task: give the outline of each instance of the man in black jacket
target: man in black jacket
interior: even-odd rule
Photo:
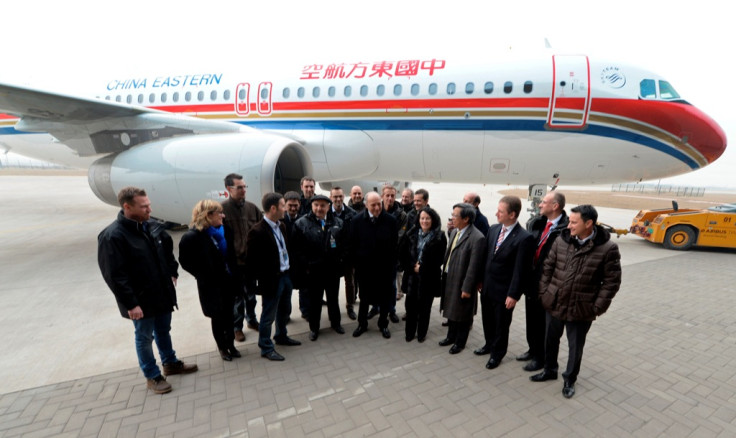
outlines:
[[[309,339],[315,342],[319,335],[323,295],[326,295],[329,319],[333,330],[340,334],[344,334],[344,330],[340,323],[340,316],[338,295],[339,289],[339,280],[342,275],[343,265],[342,261],[344,252],[342,234],[342,220],[327,213],[331,203],[329,197],[319,194],[311,198],[311,212],[296,221],[291,237],[294,267],[298,274],[302,284],[306,285],[309,305],[308,318],[310,329]]]
[[[336,186],[330,190],[330,198],[332,202],[331,212],[327,213],[343,220],[343,235],[347,237],[350,220],[358,213],[344,203],[344,192],[342,187]],[[348,317],[352,320],[356,320],[357,316],[354,310],[354,306],[356,301],[357,284],[354,275],[354,269],[350,266],[344,265],[344,274],[346,305],[346,310]]]
[[[116,220],[98,235],[98,263],[103,277],[115,296],[122,317],[132,319],[135,329],[135,343],[140,367],[147,380],[147,387],[157,394],[169,393],[172,388],[161,373],[153,353],[152,343],[155,336],[163,368],[163,375],[185,374],[197,371],[197,365],[185,364],[177,358],[170,337],[170,327],[173,308],[177,306],[175,286],[178,275],[178,265],[173,254],[173,241],[160,225],[150,220],[151,204],[144,190],[133,187],[126,187],[119,192],[118,199],[121,209]]]
[[[522,361],[530,361],[522,368],[527,371],[536,371],[542,369],[544,365],[545,349],[545,324],[546,313],[539,298],[538,285],[542,275],[545,260],[554,241],[562,230],[566,229],[568,224],[568,217],[564,210],[565,202],[565,196],[560,192],[552,191],[546,194],[539,205],[541,215],[528,224],[528,230],[534,238],[536,247],[533,263],[533,280],[525,295],[526,335],[529,350],[515,359]]]

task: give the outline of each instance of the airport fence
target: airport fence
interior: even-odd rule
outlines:
[[[631,192],[664,195],[668,195],[694,197],[703,197],[705,194],[705,188],[701,187],[668,185],[664,184],[630,184],[616,184],[612,185],[612,192]]]

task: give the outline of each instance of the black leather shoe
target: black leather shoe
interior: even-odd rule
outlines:
[[[447,320],[444,321],[440,324],[444,327],[450,326],[449,325],[449,321]]]
[[[297,346],[301,345],[301,342],[296,340],[289,337],[286,337],[282,338],[274,339],[275,344],[285,346]]]
[[[417,340],[420,344],[421,343],[425,342],[426,338],[427,337],[421,336],[423,337],[418,337]]]
[[[352,336],[357,338],[367,331],[367,327],[362,326],[358,326],[354,331],[352,335]]]
[[[401,321],[395,312],[391,312],[390,314],[389,312],[389,320],[393,323],[398,323]]]
[[[446,338],[438,342],[439,346],[445,346],[453,344],[454,342],[448,338]]]
[[[247,323],[247,327],[256,331],[260,330],[259,329],[259,322],[256,320],[254,320]]]
[[[221,357],[224,361],[232,361],[232,357],[228,351],[229,350],[219,350],[219,353]]]
[[[520,355],[516,356],[516,360],[519,361],[528,361],[534,358],[532,356],[530,352],[531,351],[526,351],[526,352]]]
[[[486,355],[491,353],[491,351],[490,347],[488,347],[484,345],[484,346],[473,351],[474,354],[479,356]]]
[[[530,376],[530,380],[534,382],[542,382],[550,380],[556,380],[558,377],[557,372],[550,371],[546,370],[543,371],[543,372]]]
[[[318,338],[318,333],[313,331],[310,331],[309,336],[310,341],[316,341]]]
[[[388,328],[385,328],[381,329],[382,336],[387,339],[389,339],[391,336],[391,334]]]
[[[412,335],[406,335],[405,339],[407,343],[408,342],[411,342],[414,338],[414,336]]]
[[[563,386],[562,393],[563,396],[568,399],[573,397],[575,393],[575,390],[574,383],[569,382],[565,381]]]
[[[450,348],[449,353],[453,355],[456,354],[460,353],[464,348],[465,347],[461,347],[456,344],[455,344]]]
[[[367,315],[367,319],[370,319],[379,314],[380,311],[379,311],[377,307],[373,306],[369,311]]]
[[[544,368],[544,363],[535,359],[533,359],[527,363],[523,368],[523,370],[530,372],[536,371],[540,370]]]
[[[356,320],[357,318],[357,316],[353,309],[348,309],[347,312],[348,317],[352,320]]]
[[[336,333],[340,334],[344,334],[345,332],[344,328],[340,325],[334,325],[336,326],[332,326],[332,328]]]
[[[261,355],[262,357],[272,361],[284,361],[284,357],[282,356],[274,350],[267,353]]]
[[[498,367],[500,364],[501,362],[502,361],[494,358],[490,358],[485,367],[488,369],[494,369]]]
[[[231,357],[236,358],[241,358],[242,356],[240,352],[233,346],[228,349],[228,351]]]

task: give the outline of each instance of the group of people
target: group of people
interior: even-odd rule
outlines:
[[[302,193],[265,193],[260,208],[245,199],[247,187],[241,174],[229,174],[224,181],[229,195],[227,201],[202,200],[193,207],[191,229],[182,236],[179,246],[179,264],[196,278],[203,313],[211,319],[212,331],[221,359],[229,361],[242,356],[234,344],[245,340],[244,325],[259,331],[258,344],[264,359],[284,361],[274,346],[296,346],[302,343],[288,336],[292,291],[298,288],[300,313],[309,322],[309,340],[318,341],[324,303],[332,330],[344,335],[338,296],[341,276],[345,282],[346,312],[358,324],[352,335],[357,338],[368,330],[368,320],[377,315],[381,336],[390,339],[389,320],[397,324],[396,297],[406,296],[405,341],[426,341],[434,299],[439,297],[441,314],[446,318],[447,336],[438,345],[450,347],[450,355],[464,350],[480,300],[485,344],[473,351],[477,355],[490,355],[486,368],[498,368],[507,352],[513,309],[524,294],[528,351],[519,357],[526,371],[543,371],[530,377],[535,382],[557,379],[559,341],[566,330],[570,352],[562,390],[564,397],[573,397],[586,336],[593,320],[607,310],[621,283],[620,255],[608,232],[597,224],[597,212],[591,205],[579,205],[566,215],[564,194],[552,190],[540,203],[540,216],[530,223],[528,232],[518,222],[522,201],[516,196],[505,196],[499,201],[494,225],[479,211],[480,196],[470,192],[454,207],[445,233],[438,213],[430,207],[428,191],[404,189],[399,202],[396,188],[389,184],[364,196],[360,186],[352,187],[347,204],[342,187],[332,187],[329,196],[315,194],[315,179],[305,176],[301,182]],[[151,205],[144,190],[128,187],[121,190],[118,199],[122,209],[117,220],[100,233],[98,259],[104,279],[114,293],[122,316],[133,320],[139,363],[150,389],[159,394],[172,390],[164,375],[193,372],[198,369],[177,359],[169,337],[171,313],[176,304],[175,288],[179,265],[173,256],[173,239],[150,217]],[[152,342],[155,338],[163,366],[163,376],[153,356]],[[257,296],[261,296],[260,322],[255,313]]]

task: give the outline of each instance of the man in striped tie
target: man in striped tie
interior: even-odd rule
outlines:
[[[486,365],[486,369],[493,369],[499,366],[507,351],[510,325],[514,308],[523,293],[530,287],[532,258],[535,250],[533,237],[517,223],[521,208],[521,199],[515,196],[505,196],[499,201],[496,215],[498,222],[490,228],[487,237],[486,261],[481,294],[482,316],[485,341],[485,345],[473,352],[477,355],[491,354],[490,358]]]
[[[534,238],[536,243],[536,249],[533,261],[533,281],[530,288],[525,292],[526,337],[529,349],[523,354],[516,357],[518,361],[530,361],[522,368],[526,371],[536,371],[542,369],[544,365],[545,322],[546,314],[538,297],[538,284],[542,274],[545,259],[554,241],[561,231],[567,228],[568,218],[564,210],[565,204],[565,197],[563,193],[556,191],[551,191],[545,195],[539,205],[540,215],[528,224],[528,230]]]

